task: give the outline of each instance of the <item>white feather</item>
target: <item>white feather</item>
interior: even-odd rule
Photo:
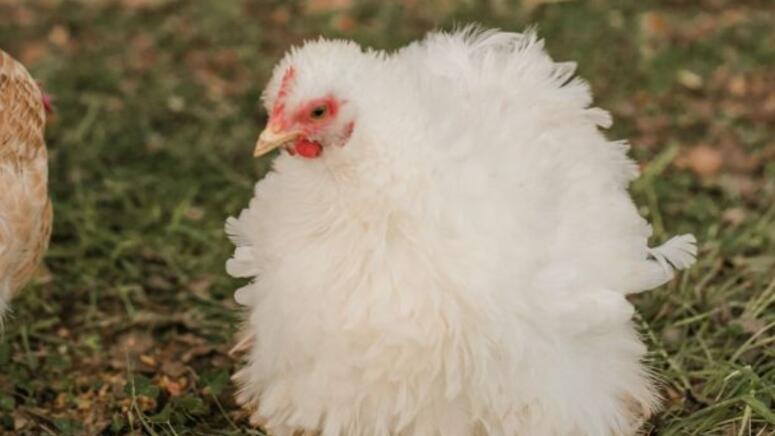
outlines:
[[[652,229],[638,214],[625,188],[638,173],[623,143],[608,141],[596,127],[611,125],[608,113],[592,107],[588,84],[572,77],[576,65],[551,61],[533,32],[514,34],[470,27],[454,33],[436,33],[391,55],[361,49],[351,42],[319,40],[292,50],[278,66],[263,99],[272,107],[284,71],[292,65],[299,74],[287,100],[290,106],[331,93],[346,101],[340,116],[354,119],[355,131],[346,146],[327,148],[318,160],[305,160],[284,154],[275,160],[273,170],[258,184],[251,206],[226,225],[238,248],[227,266],[230,274],[255,280],[237,292],[237,300],[250,308],[246,332],[253,337],[247,364],[235,377],[241,387],[240,402],[255,406],[254,418],[279,436],[290,435],[297,429],[320,430],[323,435],[614,435],[635,433],[640,419],[658,405],[653,382],[642,362],[645,350],[629,320],[634,309],[623,295],[657,286],[694,261],[694,240],[683,236],[652,250],[646,245]]]

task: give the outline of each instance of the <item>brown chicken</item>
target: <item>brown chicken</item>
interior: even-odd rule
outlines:
[[[30,280],[48,246],[51,231],[52,209],[47,190],[48,169],[47,164],[47,154],[43,134],[46,114],[43,94],[26,69],[6,53],[0,50],[0,321],[12,296]]]

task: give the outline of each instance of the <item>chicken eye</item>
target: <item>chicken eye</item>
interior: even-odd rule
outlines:
[[[318,120],[324,118],[328,113],[328,106],[326,105],[321,105],[312,109],[309,115],[311,119]]]

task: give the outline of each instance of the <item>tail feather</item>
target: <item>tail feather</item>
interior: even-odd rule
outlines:
[[[697,253],[696,238],[690,234],[685,234],[671,238],[665,243],[657,247],[649,249],[649,253],[655,260],[662,267],[666,274],[672,277],[674,270],[681,270],[686,269],[695,263]]]
[[[639,273],[634,275],[630,286],[626,293],[640,292],[653,289],[666,283],[674,277],[675,271],[689,268],[695,261],[697,253],[696,239],[691,233],[674,237],[658,247],[648,249],[648,253],[652,259],[645,262]]]

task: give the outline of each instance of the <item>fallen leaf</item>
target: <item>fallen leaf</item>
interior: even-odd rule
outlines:
[[[157,361],[155,360],[153,356],[148,355],[144,354],[139,355],[139,360],[143,363],[151,367],[155,367],[157,365]]]
[[[346,33],[352,32],[355,28],[357,23],[355,19],[351,15],[347,14],[340,14],[335,17],[333,21],[332,27],[337,30],[341,32]]]
[[[149,276],[145,283],[148,288],[156,290],[171,290],[174,288],[174,284],[166,278],[157,274]]]
[[[206,275],[198,277],[187,283],[186,287],[193,293],[198,296],[202,298],[210,298],[209,291],[213,283],[212,278]]]
[[[740,208],[730,208],[725,210],[722,214],[722,220],[727,223],[733,226],[736,226],[742,223],[746,218],[746,213],[744,209]]]
[[[185,217],[193,221],[199,221],[203,218],[205,213],[203,208],[195,206],[190,206],[192,207],[187,208],[184,214]]]
[[[19,431],[25,429],[29,423],[28,419],[23,412],[18,411],[14,411],[13,416],[13,422],[14,430]]]
[[[738,97],[742,97],[746,95],[747,85],[746,79],[743,75],[738,75],[731,78],[727,84],[727,88],[728,92],[734,96]]]
[[[187,371],[187,367],[173,357],[162,362],[161,371],[165,374],[171,377],[179,377],[183,375]]]
[[[686,154],[677,160],[676,164],[680,167],[687,168],[700,177],[711,177],[717,175],[723,164],[723,157],[720,151],[707,145],[698,145],[689,150]]]
[[[279,25],[285,25],[290,21],[291,15],[289,8],[286,6],[281,6],[276,8],[272,11],[270,15],[270,19],[275,23]]]
[[[737,319],[735,323],[739,325],[745,333],[754,334],[765,328],[767,324],[766,322],[760,319],[744,315]]]
[[[70,35],[68,31],[64,26],[60,25],[55,25],[51,30],[48,35],[48,40],[53,44],[61,48],[66,46],[70,40]]]
[[[167,107],[173,112],[178,113],[184,110],[186,104],[184,98],[180,96],[173,95],[173,96],[168,97],[167,102]]]
[[[687,88],[691,90],[697,90],[702,88],[704,82],[702,77],[695,73],[686,69],[678,70],[677,79],[680,84]]]
[[[163,375],[159,381],[159,386],[161,387],[173,397],[180,396],[185,390],[187,383],[185,378],[182,378],[177,381],[173,380],[165,375]]]
[[[646,37],[665,37],[669,35],[671,28],[667,20],[663,14],[653,11],[644,13],[641,17],[641,28]]]
[[[155,346],[155,342],[152,336],[148,333],[130,332],[118,338],[111,350],[111,358],[110,362],[112,367],[122,369],[127,367],[127,364],[134,365],[141,363],[139,356],[145,353]]]

